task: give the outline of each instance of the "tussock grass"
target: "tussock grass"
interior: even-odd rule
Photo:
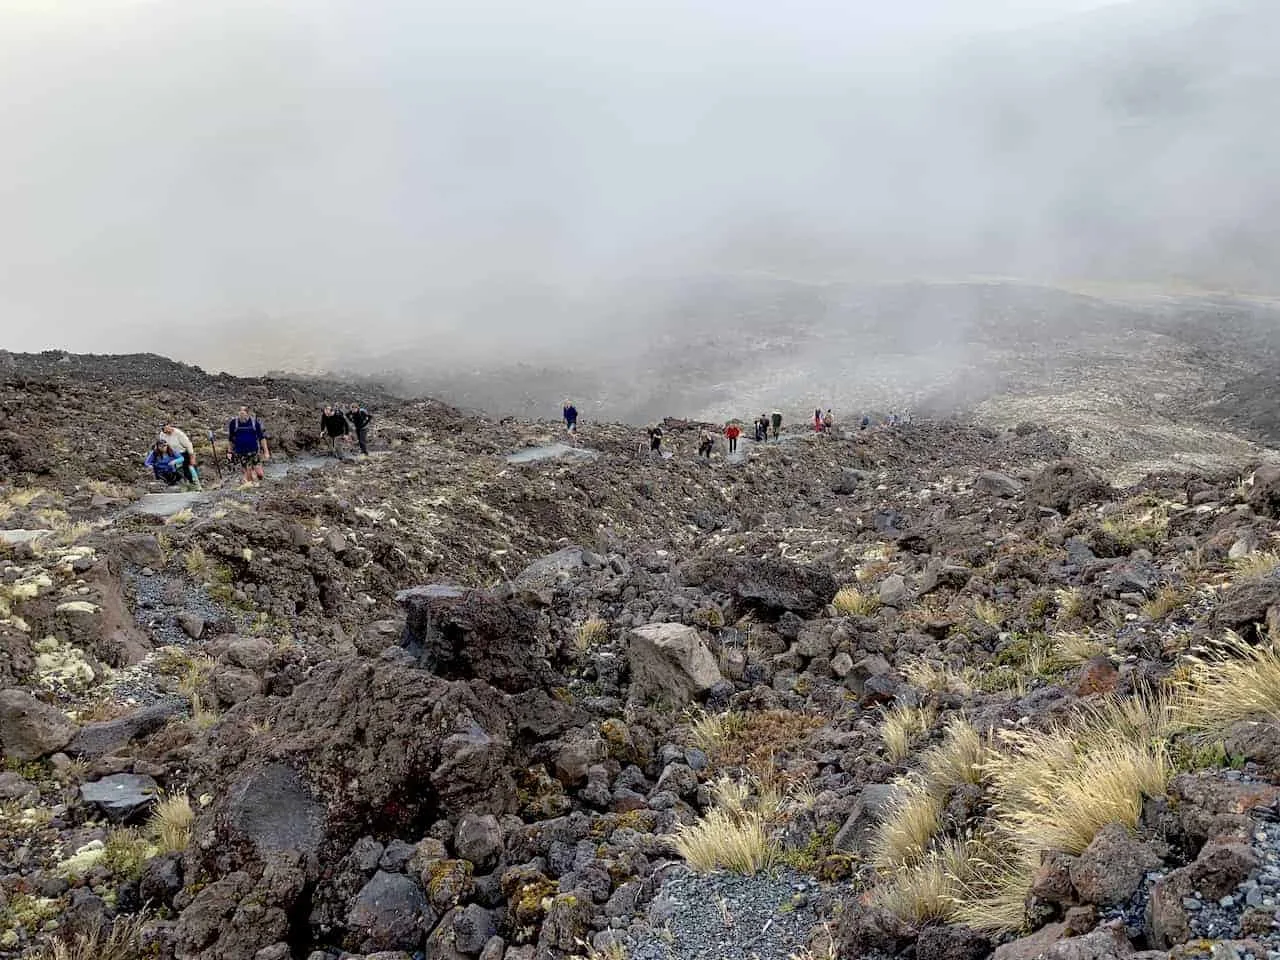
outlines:
[[[189,799],[185,794],[169,794],[155,806],[149,826],[158,843],[161,853],[176,853],[185,850],[190,841],[195,815]]]
[[[717,713],[711,713],[698,709],[690,714],[689,738],[693,745],[701,749],[709,755],[713,755],[729,737],[742,729],[743,721],[742,715],[728,711]]]
[[[976,846],[963,874],[957,877],[957,890],[954,910],[950,920],[993,933],[1010,933],[1024,928],[1027,922],[1026,901],[1039,865],[1038,854],[1016,844],[1011,838],[998,837]]]
[[[143,929],[149,917],[144,912],[129,916],[118,916],[105,933],[96,930],[70,938],[60,937],[50,942],[35,956],[36,960],[138,960],[145,955],[141,939]]]
[[[770,867],[777,860],[778,848],[770,837],[766,818],[760,813],[743,809],[731,810],[717,806],[692,825],[680,825],[673,840],[677,851],[696,872],[707,873],[720,869],[751,876]]]
[[[1170,585],[1166,585],[1159,590],[1154,597],[1143,603],[1140,609],[1145,616],[1154,621],[1163,619],[1183,606],[1190,600],[1192,595],[1189,591]]]
[[[601,617],[591,617],[579,625],[575,631],[573,640],[575,648],[580,655],[585,655],[601,644],[607,641],[609,633],[609,623]]]
[[[1175,717],[1183,726],[1196,731],[1220,731],[1240,721],[1280,721],[1280,652],[1271,642],[1253,647],[1232,631],[1224,639],[1198,656],[1188,658],[1189,669],[1178,674],[1181,698],[1174,708]]]
[[[942,828],[942,803],[920,780],[912,778],[898,782],[899,794],[885,819],[878,828],[874,844],[873,861],[879,870],[886,873],[905,867],[915,866],[923,862],[930,845]]]
[[[1169,522],[1168,508],[1162,504],[1154,504],[1140,499],[1124,506],[1121,512],[1103,520],[1100,525],[1101,529],[1111,536],[1123,549],[1130,550],[1142,547],[1153,549],[1167,538]]]
[[[985,765],[994,785],[996,812],[1008,825],[1021,848],[1033,850],[1058,850],[1073,854],[1080,854],[1102,828],[1114,822],[1136,828],[1144,796],[1162,796],[1172,771],[1163,744],[1140,744],[1114,737],[1105,743],[1078,750],[1075,732],[1063,729],[1040,735],[1009,735],[1010,752],[995,752]]]
[[[185,569],[192,578],[203,581],[213,579],[216,563],[210,559],[199,544],[195,544],[188,549],[184,558]]]
[[[852,585],[848,585],[839,590],[832,602],[838,613],[848,616],[872,616],[879,610],[880,602],[877,594],[869,590],[864,590]]]
[[[961,892],[961,887],[949,872],[942,855],[930,854],[924,861],[910,869],[900,872],[895,879],[880,886],[873,895],[873,902],[902,920],[915,924],[922,924],[934,921],[946,922],[955,914],[957,899]]]
[[[978,677],[973,668],[968,667],[956,669],[944,664],[938,664],[925,659],[918,659],[903,666],[903,674],[908,683],[917,688],[928,691],[969,695],[976,689]]]
[[[190,722],[196,728],[202,730],[212,727],[219,721],[220,715],[216,709],[206,704],[202,696],[197,691],[190,694],[191,714]]]
[[[163,521],[165,525],[182,525],[191,522],[195,516],[191,508],[185,508],[166,517]]]
[[[907,705],[898,705],[886,711],[881,730],[881,736],[890,762],[899,763],[906,759],[915,743],[931,728],[936,719],[937,710],[932,707],[915,707]]]
[[[905,920],[916,923],[934,920],[963,923],[987,931],[1013,931],[1025,925],[1025,901],[1042,855],[1054,849],[1078,855],[1106,824],[1137,825],[1144,796],[1163,796],[1173,769],[1164,745],[1176,729],[1174,696],[1149,693],[1139,697],[1103,699],[1079,711],[1067,723],[1042,731],[1010,731],[986,739],[965,720],[952,720],[942,742],[924,753],[918,772],[903,784],[903,793],[876,835],[871,859],[883,879],[875,895],[879,902]],[[961,837],[944,833],[943,809],[954,788],[968,784],[980,786],[989,811]]]
[[[136,830],[122,828],[111,831],[104,842],[103,853],[99,863],[110,871],[116,878],[134,880],[138,878],[147,859],[154,854],[154,849]]]
[[[1246,579],[1259,579],[1270,575],[1280,568],[1280,552],[1274,551],[1255,551],[1233,562],[1234,568],[1239,576]]]
[[[926,751],[922,759],[921,768],[927,789],[941,800],[945,800],[954,788],[967,784],[982,784],[986,778],[985,765],[989,751],[989,742],[967,720],[955,719],[948,723],[942,742]]]
[[[983,598],[976,598],[972,605],[972,612],[978,620],[992,627],[999,627],[1005,622],[1005,615],[1000,605],[994,601]]]
[[[1069,668],[1079,666],[1090,660],[1107,652],[1102,643],[1087,633],[1065,631],[1055,634],[1050,637],[1051,644],[1050,655],[1053,663],[1060,668]]]
[[[51,492],[40,487],[28,487],[12,490],[5,499],[8,503],[17,509],[26,508],[38,499]]]
[[[1085,593],[1081,588],[1075,587],[1057,589],[1054,594],[1057,607],[1057,614],[1060,622],[1065,623],[1083,620],[1087,605]]]

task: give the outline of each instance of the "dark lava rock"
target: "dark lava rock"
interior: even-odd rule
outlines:
[[[1086,504],[1113,499],[1114,489],[1088,466],[1076,460],[1066,459],[1050,465],[1033,479],[1027,491],[1028,502],[1056,510],[1063,514],[1068,514]]]
[[[174,699],[160,701],[117,719],[89,724],[82,728],[65,747],[65,752],[72,756],[88,759],[94,759],[114,753],[134,740],[148,735],[160,729],[172,718],[185,712],[186,706],[182,701]]]
[[[364,952],[380,950],[417,950],[437,919],[420,887],[407,876],[378,871],[358,893],[347,918],[348,926]]]
[[[94,806],[113,823],[122,823],[136,818],[151,807],[159,793],[159,786],[151,776],[120,773],[81,785],[80,792],[83,802]]]
[[[808,620],[816,615],[830,602],[839,586],[830,572],[823,568],[770,558],[726,557],[721,556],[710,560],[693,561],[680,567],[681,580],[687,585],[701,585],[706,589],[729,594],[737,606],[746,611],[754,611],[775,619],[788,611]]]
[[[71,741],[78,727],[60,711],[38,700],[22,689],[0,690],[0,745],[6,758],[21,761],[35,760],[60,750]]]

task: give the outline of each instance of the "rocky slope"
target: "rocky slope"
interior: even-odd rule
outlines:
[[[375,396],[374,455],[340,462],[314,456],[316,406],[356,389],[334,382],[217,378],[152,357],[3,356],[0,366],[0,633],[0,747],[0,956],[42,956],[62,939],[94,957],[279,958],[842,957],[912,954],[920,960],[998,957],[1263,956],[1277,950],[1280,671],[1269,640],[1280,613],[1280,471],[1245,461],[1113,487],[1056,435],[1029,423],[1007,432],[947,421],[817,438],[800,432],[701,464],[693,454],[698,424],[667,421],[669,460],[640,453],[634,429],[590,422],[567,451],[556,424],[474,417],[439,404]],[[203,494],[153,493],[138,466],[158,421],[172,416],[198,437],[245,401],[260,411],[279,449],[267,482],[246,489],[206,468]]]

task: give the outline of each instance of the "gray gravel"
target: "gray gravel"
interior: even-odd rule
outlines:
[[[646,923],[648,930],[631,928],[631,960],[786,960],[805,947],[815,926],[821,921],[816,911],[821,887],[811,878],[787,870],[749,878],[733,874],[695,875],[687,871],[666,882],[649,907]]]
[[[126,587],[133,598],[134,618],[141,628],[149,631],[157,645],[188,645],[193,641],[177,622],[177,615],[187,612],[200,617],[208,624],[228,619],[229,614],[200,587],[158,572],[131,567],[125,570]]]

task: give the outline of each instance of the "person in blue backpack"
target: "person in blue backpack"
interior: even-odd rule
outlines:
[[[262,480],[264,476],[261,461],[271,458],[262,421],[252,414],[247,406],[242,406],[239,410],[238,415],[228,423],[228,456],[232,463],[242,469],[244,483],[250,483],[255,479]]]
[[[184,480],[183,466],[185,461],[183,456],[175,452],[165,440],[157,440],[145,459],[145,465],[153,470],[154,477],[169,486],[173,486]]]

